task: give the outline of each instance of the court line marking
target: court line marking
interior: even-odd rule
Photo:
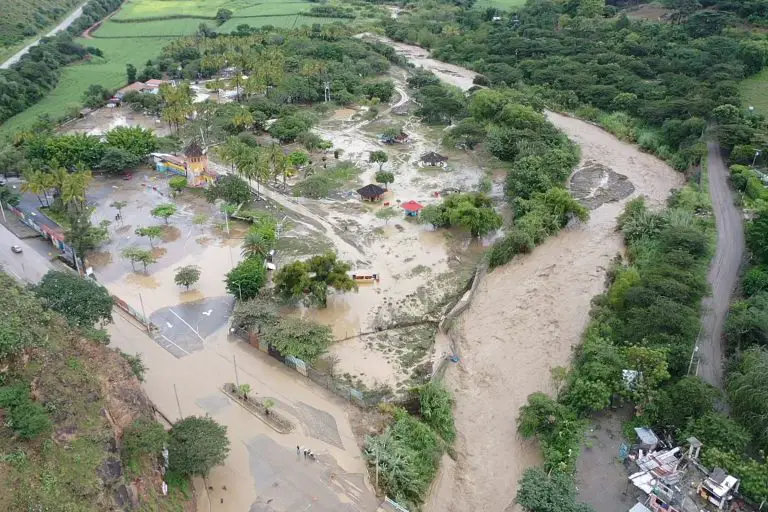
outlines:
[[[205,344],[205,340],[201,337],[198,331],[196,330],[189,324],[180,316],[176,313],[173,309],[169,308],[169,311],[173,314],[186,325],[196,334],[201,341]]]
[[[178,345],[164,335],[162,334],[160,334],[160,336],[173,345],[183,352],[188,355],[192,355],[190,353],[183,348]]]

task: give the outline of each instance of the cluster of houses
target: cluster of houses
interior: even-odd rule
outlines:
[[[702,443],[693,436],[687,439],[688,448],[685,453],[680,447],[666,448],[653,431],[648,428],[635,428],[639,442],[619,455],[636,471],[629,475],[629,482],[646,496],[631,508],[629,512],[696,512],[707,510],[727,511],[745,509],[744,504],[739,498],[738,493],[740,482],[736,477],[729,475],[721,468],[715,468],[710,472],[698,461]]]
[[[137,92],[143,94],[158,94],[162,84],[172,83],[171,81],[158,79],[152,79],[145,82],[141,82],[137,81],[118,90],[113,97],[108,100],[107,107],[112,108],[120,106],[126,94],[133,92]]]

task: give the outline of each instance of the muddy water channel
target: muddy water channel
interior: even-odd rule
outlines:
[[[616,229],[616,219],[628,198],[644,195],[652,205],[661,206],[672,189],[683,184],[682,176],[662,162],[590,124],[548,111],[549,120],[581,146],[582,162],[572,178],[574,193],[592,209],[590,221],[572,226],[535,249],[532,254],[517,258],[509,264],[490,273],[481,285],[472,305],[460,319],[457,334],[461,341],[462,363],[447,375],[447,385],[456,393],[457,461],[446,457],[426,508],[431,511],[513,510],[518,481],[526,467],[540,462],[538,447],[519,438],[515,428],[519,408],[531,392],[551,391],[550,371],[553,367],[566,365],[587,323],[591,298],[603,290],[606,269],[610,261],[623,247]],[[466,89],[471,86],[472,72],[429,59],[425,50],[394,42],[394,47],[415,64],[432,70],[445,81]]]

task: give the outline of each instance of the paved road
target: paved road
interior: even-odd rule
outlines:
[[[698,374],[707,382],[722,389],[724,352],[723,331],[732,293],[735,289],[744,255],[745,245],[743,221],[741,211],[734,203],[734,199],[728,184],[728,171],[722,157],[719,144],[711,141],[708,145],[708,172],[710,193],[716,222],[717,234],[716,252],[711,264],[708,279],[712,289],[712,295],[704,300],[703,306],[701,335],[699,340],[698,367]]]
[[[49,261],[27,242],[20,240],[4,226],[0,224],[0,265],[3,270],[20,280],[28,282],[38,282],[48,270],[53,268]],[[12,253],[10,249],[11,245],[18,245],[22,247],[24,253],[20,254]]]
[[[46,34],[46,38],[52,36],[68,28],[82,13],[82,9],[86,4],[85,2],[63,20],[52,30]],[[5,69],[15,63],[34,46],[38,44],[41,38],[39,38],[28,45],[0,65],[0,69]]]
[[[179,359],[145,334],[141,326],[116,309],[109,327],[113,347],[132,354],[140,353],[148,369],[143,386],[149,397],[162,413],[173,421],[181,415],[210,415],[227,427],[232,450],[224,464],[213,469],[205,483],[196,482],[201,510],[216,512],[242,511],[257,512],[372,512],[378,510],[378,500],[366,485],[365,469],[342,401],[278,362],[244,343],[228,338],[226,324],[215,333],[206,332],[222,324],[221,317],[192,327],[207,339],[193,352]],[[20,240],[0,223],[0,268],[18,279],[35,283],[53,266],[44,255],[45,245],[38,239]],[[237,380],[252,385],[251,395],[274,400],[275,409],[295,423],[296,429],[288,435],[278,434],[221,392],[220,388],[225,382]],[[296,455],[296,444],[312,449],[319,456],[315,462]],[[10,245],[21,245],[23,254],[13,254]],[[166,314],[163,318],[179,323],[181,318]],[[198,308],[212,307],[207,301]],[[232,364],[237,360],[237,376]]]

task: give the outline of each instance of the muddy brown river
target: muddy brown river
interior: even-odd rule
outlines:
[[[606,270],[610,261],[622,248],[621,236],[616,232],[616,219],[629,199],[643,194],[651,205],[661,206],[672,189],[683,185],[683,177],[661,161],[616,138],[594,125],[558,113],[547,112],[548,119],[581,147],[582,166],[596,166],[608,170],[586,196],[608,196],[609,202],[596,201],[588,223],[574,226],[549,239],[530,254],[516,258],[509,264],[490,273],[480,286],[472,305],[461,317],[457,329],[461,342],[462,362],[446,374],[446,384],[456,397],[457,456],[455,461],[445,457],[425,510],[435,512],[492,511],[513,510],[518,481],[525,469],[540,462],[540,450],[534,443],[520,439],[516,431],[517,413],[530,393],[551,390],[550,372],[553,367],[567,365],[587,323],[591,298],[603,290]],[[475,72],[431,59],[425,49],[378,38],[394,47],[416,65],[431,70],[446,82],[466,90],[471,87]],[[622,190],[613,197],[598,190],[603,181],[621,182]]]

